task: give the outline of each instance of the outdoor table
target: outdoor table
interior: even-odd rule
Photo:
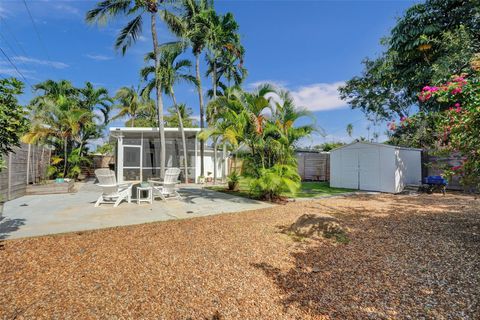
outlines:
[[[137,204],[140,204],[141,201],[150,203],[151,204],[153,203],[153,199],[152,188],[151,186],[144,187],[138,186],[137,189]],[[147,197],[142,197],[143,192],[145,192],[147,193]]]

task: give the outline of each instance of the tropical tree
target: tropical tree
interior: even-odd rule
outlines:
[[[187,107],[187,105],[183,103],[179,103],[176,107],[171,107],[167,109],[168,113],[165,117],[165,122],[167,127],[180,127],[180,118],[182,120],[184,127],[189,128],[197,127],[198,125],[197,121],[193,117],[193,112],[192,108]]]
[[[215,117],[214,126],[206,130],[201,134],[205,138],[216,135],[225,143],[229,143],[235,154],[243,158],[243,175],[249,179],[250,191],[257,196],[269,200],[274,200],[279,197],[281,192],[288,190],[292,192],[298,189],[300,179],[297,172],[297,165],[294,153],[295,147],[300,140],[315,130],[314,124],[310,124],[301,126],[297,125],[298,119],[310,115],[305,109],[295,106],[292,98],[288,92],[280,91],[269,85],[263,85],[253,92],[244,92],[238,87],[227,91],[226,96],[220,96],[210,102],[207,111]]]
[[[161,52],[160,62],[157,74],[154,73],[155,69],[151,66],[147,66],[141,70],[141,76],[147,81],[147,85],[143,90],[143,95],[149,96],[151,90],[157,80],[155,76],[160,77],[165,94],[169,95],[172,99],[177,115],[179,127],[182,139],[185,176],[185,182],[188,182],[187,146],[182,115],[178,106],[174,88],[175,85],[180,82],[186,82],[196,84],[196,78],[189,73],[189,69],[192,65],[190,61],[186,59],[178,59],[183,50],[182,46],[173,45],[164,48]],[[151,53],[147,58],[151,58]],[[149,78],[153,73],[153,77]]]
[[[160,6],[167,2],[161,0],[105,0],[97,3],[96,7],[86,13],[86,21],[90,23],[105,23],[108,18],[124,16],[132,19],[120,31],[115,43],[115,48],[122,51],[122,55],[126,53],[127,49],[135,43],[141,35],[144,16],[149,16],[150,20],[150,30],[152,41],[155,60],[155,72],[158,73],[160,62],[160,51],[157,30],[157,16],[160,12],[167,13],[166,9],[160,9]],[[156,92],[156,105],[157,109],[159,133],[161,146],[160,147],[160,174],[163,179],[165,168],[165,138],[163,112],[162,85],[160,77],[156,76],[155,90]]]
[[[25,112],[22,106],[18,104],[17,96],[23,93],[23,83],[14,78],[8,78],[6,79],[0,79],[0,172],[3,166],[3,156],[8,153],[13,151],[11,147],[19,146],[21,134],[27,127],[27,121]]]
[[[352,137],[353,131],[353,125],[354,124],[350,123],[348,125],[347,123],[346,130],[346,131],[349,137]]]
[[[200,119],[200,128],[205,129],[205,109],[200,68],[200,58],[207,46],[207,36],[210,31],[209,28],[210,26],[209,19],[214,11],[213,5],[213,1],[209,0],[181,0],[181,14],[176,15],[170,12],[164,11],[163,18],[166,23],[174,34],[181,38],[184,43],[191,47],[195,60],[195,73],[199,103]],[[204,177],[204,154],[205,140],[200,140],[200,175]]]
[[[132,87],[121,87],[116,93],[114,99],[118,102],[115,106],[119,111],[117,115],[112,118],[114,120],[120,118],[129,117],[130,119],[128,121],[130,126],[133,127],[135,126],[135,121],[138,115],[144,108],[144,102],[140,94]]]
[[[357,108],[368,114],[373,113],[386,120],[408,116],[417,108],[410,108],[416,104],[421,112],[438,111],[434,102],[418,104],[416,93],[428,84],[448,81],[451,74],[472,73],[472,66],[470,62],[480,50],[480,26],[478,19],[480,8],[477,1],[451,0],[428,0],[422,3],[416,4],[409,8],[398,21],[388,37],[380,40],[385,49],[380,56],[374,59],[367,59],[363,62],[364,70],[361,75],[348,80],[340,90],[341,98],[348,101],[352,108]]]
[[[88,160],[84,157],[85,146],[89,140],[101,137],[105,119],[109,118],[108,113],[112,99],[108,96],[108,92],[102,88],[96,89],[88,82],[84,88],[75,88],[71,82],[64,80],[58,81],[48,80],[33,86],[38,95],[33,98],[29,105],[31,112],[31,125],[29,130],[22,138],[23,142],[32,143],[39,142],[54,145],[55,149],[63,152],[54,154],[53,167],[50,171],[57,173],[61,172],[61,176],[76,177],[80,171],[80,166]],[[97,111],[104,112],[105,116],[100,120]],[[59,170],[60,163],[63,168]]]

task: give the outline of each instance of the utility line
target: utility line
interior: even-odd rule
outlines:
[[[47,57],[49,61],[53,61],[52,60],[44,43],[37,27],[34,20],[30,10],[27,4],[26,0],[23,0],[24,5],[28,13],[30,19],[39,41],[44,50]]]
[[[0,16],[0,22],[2,22],[8,30],[7,30],[8,32],[11,36],[15,43],[22,53],[23,55],[27,57],[28,55],[25,50],[24,48],[18,40],[9,25],[8,25],[6,20]]]
[[[0,51],[5,57],[9,63],[13,66],[16,71],[30,87],[34,87],[31,84],[26,78],[23,74],[12,61],[1,47],[0,46]]]

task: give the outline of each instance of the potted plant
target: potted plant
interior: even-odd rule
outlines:
[[[207,174],[206,182],[207,181],[208,182],[212,182],[212,180],[213,180],[211,176],[212,174],[213,173],[208,171]]]
[[[240,176],[234,171],[227,177],[228,183],[228,189],[231,191],[238,191],[239,189],[239,184]]]
[[[201,175],[201,176],[198,177],[198,183],[201,184],[205,184],[205,177]]]

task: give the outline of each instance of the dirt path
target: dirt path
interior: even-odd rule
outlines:
[[[402,196],[383,195],[379,196],[360,196],[293,203],[283,206],[237,214],[228,214],[181,221],[172,221],[98,231],[2,242],[0,250],[0,318],[121,318],[194,319],[300,319],[392,318],[479,319],[480,313],[480,200],[460,195],[441,195]],[[349,230],[349,244],[339,244],[327,239],[308,239],[299,242],[280,232],[280,227],[293,223],[302,214],[319,212],[335,216]]]

